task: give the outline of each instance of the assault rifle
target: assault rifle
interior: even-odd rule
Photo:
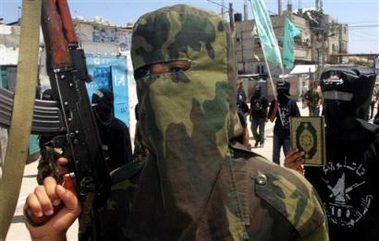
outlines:
[[[74,189],[83,207],[83,211],[79,220],[79,240],[96,240],[98,231],[97,226],[97,210],[104,206],[110,187],[111,180],[106,165],[101,142],[89,99],[86,84],[90,79],[86,66],[84,51],[79,48],[75,30],[68,5],[67,0],[43,0],[41,24],[46,48],[46,66],[50,81],[54,100],[58,102],[64,125],[64,132],[54,136],[49,144],[64,150],[63,155],[69,159],[69,168],[71,173],[68,177],[73,177]],[[44,218],[40,219],[28,216],[36,226],[48,221]],[[68,179],[64,183],[70,183]]]

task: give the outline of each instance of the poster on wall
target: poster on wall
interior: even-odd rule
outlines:
[[[106,26],[94,26],[94,28],[92,34],[92,41],[94,42],[107,43],[113,43],[117,44],[120,53],[125,54],[130,50],[131,34],[131,29],[118,28]]]
[[[116,34],[116,43],[118,44],[120,53],[127,53],[130,49],[131,36],[131,32],[130,30],[122,29],[117,29]]]
[[[128,126],[130,126],[129,99],[129,90],[126,60],[126,57],[122,55],[117,56],[113,55],[99,54],[86,54],[86,60],[88,71],[93,81],[87,84],[88,93],[91,100],[92,94],[98,89],[103,88],[107,88],[113,91],[114,95],[114,106],[115,116],[124,122]]]
[[[114,27],[95,26],[94,26],[93,35],[93,40],[94,42],[111,43],[115,42],[116,32],[116,28]]]

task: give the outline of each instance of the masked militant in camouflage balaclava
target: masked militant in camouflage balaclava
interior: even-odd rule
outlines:
[[[178,230],[187,230],[180,236],[192,235],[202,216],[215,195],[221,195],[220,178],[223,167],[223,162],[228,156],[229,120],[230,109],[235,107],[234,99],[235,77],[234,65],[229,64],[232,48],[228,48],[228,25],[220,18],[202,10],[178,5],[172,8],[165,8],[153,14],[148,14],[140,18],[135,25],[132,40],[132,58],[135,71],[139,104],[139,117],[143,135],[148,146],[154,154],[155,160],[148,163],[148,168],[156,167],[159,182],[157,186],[164,209],[164,214],[156,214],[165,221],[152,220],[156,226],[165,225],[166,219],[182,220],[178,223],[171,223],[169,227],[161,227],[169,233],[171,237],[179,237],[170,233]],[[144,73],[143,68],[155,63],[168,62],[176,60],[184,60],[189,62],[191,66],[187,71],[177,71],[161,75],[154,75],[147,73],[143,78],[138,78],[139,73]],[[221,199],[218,208],[224,206]],[[233,218],[233,209],[229,218]],[[150,193],[145,197],[150,199]],[[219,210],[221,215],[225,210]],[[142,211],[147,207],[141,206]]]
[[[163,8],[140,17],[133,29],[131,53],[137,87],[139,106],[139,119],[143,139],[151,154],[141,175],[128,222],[127,235],[132,240],[248,240],[247,224],[252,226],[250,231],[256,238],[265,237],[273,238],[287,236],[294,226],[306,234],[323,224],[322,208],[318,205],[314,206],[315,200],[310,201],[312,212],[303,213],[309,207],[307,198],[301,202],[301,209],[296,205],[288,205],[280,199],[291,195],[286,188],[277,204],[285,214],[275,216],[281,220],[276,227],[284,232],[273,233],[265,226],[274,227],[273,219],[262,220],[260,216],[268,217],[267,212],[273,208],[268,206],[265,211],[260,210],[260,198],[252,199],[252,180],[260,180],[266,185],[265,177],[256,171],[252,179],[248,165],[245,158],[233,164],[228,142],[231,135],[236,105],[236,76],[233,45],[228,23],[215,14],[186,5],[176,5],[172,7]],[[191,66],[187,69],[171,69],[170,73],[156,74],[149,72],[149,66],[159,63],[169,63],[176,60],[187,61]],[[266,161],[261,161],[262,166],[270,165],[275,169],[281,168]],[[233,165],[242,165],[238,174],[233,171]],[[288,221],[284,217],[293,217],[294,224],[287,226]],[[301,185],[308,193],[312,193],[311,188],[306,185]],[[257,219],[251,222],[251,212],[255,212]],[[242,194],[238,196],[237,188]],[[313,222],[308,221],[313,217]]]

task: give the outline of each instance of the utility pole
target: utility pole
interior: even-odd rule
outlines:
[[[225,17],[224,7],[221,7],[221,10],[222,18],[226,18]],[[225,6],[224,0],[222,0],[222,6]]]
[[[245,0],[244,3],[244,21],[248,21],[248,0]]]
[[[231,1],[229,4],[229,16],[230,26],[233,36],[234,34],[235,26],[234,19],[234,15],[233,4]]]
[[[224,0],[222,0],[222,3],[221,4],[212,0],[206,0],[211,3],[212,3],[221,7],[221,15],[224,19],[225,11],[225,9],[228,9],[228,7],[224,5]]]

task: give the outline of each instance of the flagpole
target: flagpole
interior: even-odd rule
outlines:
[[[265,55],[264,51],[262,51],[264,56],[265,61],[268,71],[270,84],[271,84],[274,96],[275,104],[279,104],[279,102],[277,98],[277,91],[272,78],[270,69],[269,64]],[[282,124],[283,127],[284,125],[283,118],[281,113],[279,109],[280,107],[281,106],[277,106],[277,110],[279,114],[279,117]],[[275,116],[269,117],[269,118],[271,122],[273,121],[274,117]],[[276,109],[273,109],[272,115],[276,114],[276,111],[273,111]],[[283,65],[281,65],[282,71],[283,74]]]
[[[274,99],[277,101],[277,93],[272,77],[270,69],[269,64],[265,55],[264,51],[262,51],[264,56],[265,62],[265,63],[267,67],[269,78],[270,83],[273,90]]]
[[[277,40],[273,31],[270,17],[264,4],[261,0],[250,0],[252,11],[255,19],[255,23],[257,26],[257,31],[260,38],[262,49],[262,51],[268,71],[269,77],[270,82],[272,87],[275,100],[277,100],[277,92],[273,80],[271,72],[267,54],[265,50],[265,43],[261,41],[268,40],[275,46],[270,46],[270,48],[274,47],[275,51],[269,53],[271,54],[270,58],[272,61],[279,65],[281,69],[282,75],[284,75],[284,69]],[[259,24],[260,19],[257,18],[261,18],[265,24],[263,27],[262,24]],[[255,1],[255,8],[253,2],[253,1]],[[262,37],[263,36],[266,38],[262,39]],[[257,12],[254,12],[254,8],[255,10]],[[262,33],[260,32],[262,29]]]
[[[269,76],[269,80],[272,87],[274,96],[274,100],[278,103],[277,95],[277,91],[274,84],[270,68],[268,61],[268,57],[266,51],[270,50],[270,59],[275,63],[279,64],[283,76],[284,74],[284,69],[279,49],[278,43],[272,28],[271,21],[270,17],[264,4],[261,0],[250,0],[251,5],[253,14],[255,19],[255,23],[257,26],[257,31],[260,38],[262,48],[262,52],[264,57],[268,72]],[[269,46],[269,48],[265,45],[268,44],[262,41],[267,41],[275,46]],[[279,117],[283,125],[283,119],[281,114],[279,110]],[[265,25],[264,27],[261,21],[262,18]],[[270,117],[271,121],[273,118]],[[262,29],[262,33],[260,32]],[[271,50],[274,49],[274,51]]]

